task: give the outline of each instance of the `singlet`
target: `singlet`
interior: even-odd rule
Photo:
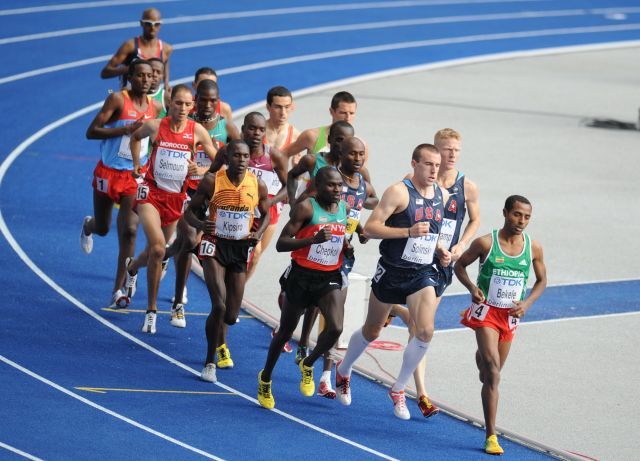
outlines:
[[[140,47],[140,41],[141,37],[139,36],[133,38],[134,42],[134,51],[125,58],[124,64],[129,65],[136,59],[147,60],[151,58],[160,58],[164,63],[163,54],[163,45],[162,40],[158,39],[158,43],[156,51],[153,55],[145,55],[142,51]],[[122,76],[122,82],[123,86],[127,84],[127,73]]]
[[[162,106],[162,111],[158,114],[156,118],[160,119],[165,117],[167,114],[167,109],[165,103],[165,88],[161,85],[155,93],[149,95],[152,99],[160,102]]]
[[[343,180],[343,185],[341,197],[341,200],[345,201],[350,208],[347,220],[347,227],[345,233],[346,239],[351,240],[360,221],[360,215],[366,199],[366,182],[360,173],[356,173],[359,180],[359,184],[357,188],[353,188],[347,184],[347,182]]]
[[[316,159],[314,168],[311,174],[310,173],[310,178],[315,178],[319,169],[326,166],[330,166],[325,156],[325,152],[318,152],[314,154]]]
[[[329,213],[319,205],[313,196],[310,200],[313,207],[313,215],[310,221],[297,232],[295,239],[301,239],[310,237],[317,233],[321,228],[327,225],[331,226],[332,238],[329,240],[319,244],[315,244],[295,250],[291,254],[293,260],[299,265],[306,268],[325,272],[338,270],[341,267],[343,258],[343,249],[346,227],[346,203],[341,200],[338,205],[338,211],[335,213]]]
[[[388,227],[409,228],[418,222],[430,222],[429,234],[425,236],[396,239],[383,239],[379,247],[382,260],[388,265],[404,269],[424,269],[432,264],[441,227],[444,211],[442,189],[434,183],[434,197],[430,199],[423,197],[415,188],[409,178],[402,181],[409,192],[409,201],[406,209],[389,217],[385,223]]]
[[[226,169],[216,172],[214,193],[209,203],[209,218],[215,222],[216,229],[215,233],[217,237],[230,240],[240,240],[248,237],[254,218],[254,210],[259,202],[258,180],[250,171],[245,172],[244,178],[237,187],[229,180]]]
[[[275,195],[281,190],[282,186],[277,174],[273,167],[272,161],[270,156],[271,146],[267,144],[263,144],[264,153],[260,156],[249,160],[248,170],[252,172],[257,178],[262,180],[267,187],[269,197],[273,197]]]
[[[447,189],[450,195],[450,197],[444,207],[444,217],[440,233],[439,241],[448,251],[453,246],[457,244],[459,240],[462,224],[464,220],[466,212],[466,200],[464,188],[464,174],[458,172],[455,183]]]
[[[317,153],[323,151],[328,151],[327,147],[331,147],[328,144],[327,128],[329,128],[325,126],[321,126],[319,130],[318,136],[315,144],[313,148],[313,153]]]
[[[150,157],[149,166],[145,179],[153,181],[158,188],[170,192],[179,193],[185,191],[188,169],[188,160],[193,161],[195,148],[194,144],[195,130],[195,121],[187,119],[186,127],[181,133],[174,133],[170,128],[171,117],[161,119],[157,135],[153,145],[153,149]]]
[[[214,128],[207,130],[213,142],[214,146],[218,149],[225,145],[228,136],[227,132],[226,119],[220,117]],[[195,161],[198,167],[202,168],[203,167],[209,168],[211,165],[211,160],[204,151],[204,150],[200,144],[196,148]],[[203,176],[201,175],[190,175],[187,181],[187,188],[196,190]]]
[[[526,293],[526,288],[532,257],[531,242],[529,237],[526,233],[522,233],[524,241],[523,250],[519,255],[511,256],[503,252],[499,244],[498,231],[493,229],[491,250],[480,267],[476,285],[481,289],[485,297],[485,303],[491,307],[508,309],[514,307],[513,302],[523,300]]]
[[[108,167],[119,170],[133,170],[133,163],[130,148],[130,135],[124,135],[101,140],[100,148],[102,163]],[[146,111],[140,111],[135,107],[127,89],[122,92],[124,101],[124,105],[117,120],[104,125],[105,128],[113,128],[127,126],[144,116],[144,120],[155,119],[155,108],[153,103],[151,97],[147,95],[147,107]],[[140,156],[140,164],[143,165],[147,162],[149,138],[148,137],[141,140]]]

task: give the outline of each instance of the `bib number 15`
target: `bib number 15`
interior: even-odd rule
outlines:
[[[136,199],[140,201],[141,200],[147,200],[148,198],[149,192],[149,188],[148,186],[143,184],[139,184],[137,188],[137,190]]]

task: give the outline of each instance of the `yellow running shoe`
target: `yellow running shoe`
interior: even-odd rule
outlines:
[[[258,375],[259,386],[258,387],[258,401],[263,408],[269,409],[273,409],[275,406],[275,400],[272,394],[271,389],[272,381],[266,382],[262,381],[262,374],[263,370],[261,370]]]
[[[493,434],[486,439],[485,446],[485,452],[489,454],[496,455],[503,455],[504,451],[498,442],[497,435]]]
[[[226,344],[224,344],[216,348],[217,360],[217,368],[221,369],[232,368],[234,367],[234,363],[231,357],[230,352]]]
[[[307,397],[311,397],[315,391],[315,386],[313,374],[313,367],[305,366],[304,364],[304,360],[299,362],[299,366],[302,376],[300,383],[300,390],[303,395]]]

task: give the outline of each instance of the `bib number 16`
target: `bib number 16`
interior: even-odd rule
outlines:
[[[199,256],[202,257],[213,257],[215,254],[215,244],[209,240],[205,240],[203,239],[200,244],[199,247]]]

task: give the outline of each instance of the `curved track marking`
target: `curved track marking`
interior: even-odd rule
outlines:
[[[181,0],[103,0],[105,1],[82,2],[43,6],[18,8],[14,9],[0,10],[0,16],[4,16],[28,14],[58,11],[82,9],[105,7],[123,5],[130,6],[139,4],[176,2]]]

